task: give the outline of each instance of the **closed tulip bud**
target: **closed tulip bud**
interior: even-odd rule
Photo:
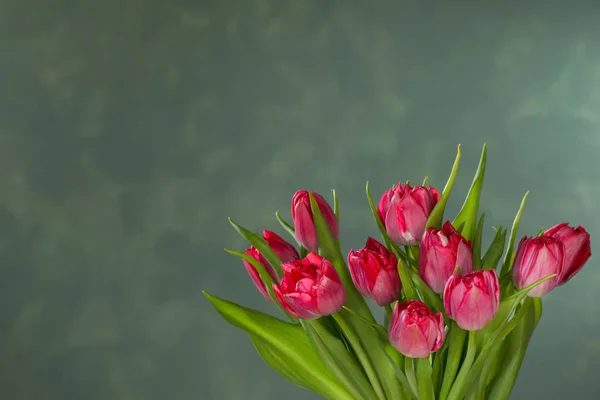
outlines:
[[[448,280],[458,265],[462,274],[470,273],[473,269],[473,260],[471,243],[458,233],[448,220],[440,230],[433,228],[428,228],[424,235],[420,246],[419,265],[419,272],[422,278],[434,292],[441,294]]]
[[[294,317],[306,320],[314,319],[339,312],[347,299],[342,283],[331,262],[315,253],[310,253],[303,259],[281,264],[284,274],[279,285],[273,284],[274,293],[278,301],[285,310]]]
[[[443,318],[441,313],[433,314],[429,308],[422,302],[418,300],[412,300],[396,304],[394,308],[388,329],[388,333],[390,342],[399,352],[408,357],[413,358],[426,358],[433,352],[439,350],[443,343],[445,334]]]
[[[357,251],[351,250],[348,255],[348,264],[352,279],[356,288],[362,295],[373,299],[381,306],[385,306],[398,299],[401,289],[401,284],[397,269],[397,258],[382,244],[373,238],[369,237],[364,248]]]
[[[568,223],[561,223],[547,230],[544,234],[553,237],[562,241],[565,247],[565,254],[564,267],[562,272],[558,279],[558,285],[562,285],[571,279],[583,266],[591,256],[590,234],[581,225],[576,228],[570,227]]]
[[[259,291],[267,300],[271,301],[271,299],[266,288],[265,284],[262,280],[256,268],[249,262],[245,260],[242,260],[245,267],[251,279]],[[245,254],[246,254],[252,257],[256,260],[265,268],[267,272],[276,283],[278,281],[278,277],[276,272],[263,255],[253,246],[249,247],[251,248],[245,250]]]
[[[457,325],[464,330],[473,331],[479,330],[486,326],[495,316],[498,310],[500,299],[500,288],[498,274],[492,269],[490,270],[478,270],[464,275],[454,274],[450,277],[446,284],[443,297],[445,310],[448,317],[456,321]]]
[[[544,296],[556,287],[563,272],[565,257],[565,247],[562,241],[557,238],[544,234],[537,237],[523,237],[519,244],[512,267],[513,277],[513,283],[518,289],[522,289],[537,281],[551,274],[558,275],[549,279],[538,285],[528,292],[528,296],[536,298]]]
[[[427,219],[440,197],[438,191],[432,187],[427,188],[423,186],[412,187],[408,184],[403,185],[399,183],[383,194],[379,202],[378,211],[379,216],[390,238],[395,244],[402,245],[415,245],[419,244],[425,229]]]
[[[263,236],[268,245],[271,247],[281,260],[283,263],[299,259],[300,257],[297,250],[294,246],[283,239],[280,236],[273,232],[268,230],[263,230]]]
[[[311,206],[310,201],[309,192],[305,190],[299,190],[294,195],[292,201],[292,217],[295,227],[295,234],[298,241],[311,252],[318,252],[318,239]],[[312,193],[320,211],[328,225],[332,235],[337,240],[339,236],[338,220],[333,210],[322,196],[314,192]]]

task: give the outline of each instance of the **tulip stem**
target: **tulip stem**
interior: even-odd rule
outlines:
[[[455,380],[463,353],[464,343],[468,332],[460,328],[455,321],[452,321],[449,327],[449,332],[447,340],[449,344],[448,353],[446,361],[446,365],[442,382],[442,386],[440,392],[439,400],[444,400],[446,399]]]
[[[412,390],[412,392],[418,394],[418,388],[416,379],[413,366],[413,358],[406,356],[405,359],[405,374],[407,378],[409,384]]]
[[[463,397],[460,397],[466,379],[469,374],[472,365],[475,358],[477,347],[477,331],[469,331],[468,340],[467,352],[464,360],[462,364],[459,372],[447,398],[447,400],[458,400]]]
[[[360,340],[352,328],[340,313],[337,313],[332,315],[351,345],[359,361],[363,367],[372,386],[379,399],[384,400],[386,399],[377,374],[371,363],[371,362]]]

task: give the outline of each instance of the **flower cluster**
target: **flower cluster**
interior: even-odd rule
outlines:
[[[485,158],[485,147],[481,163],[463,209],[453,221],[443,219],[444,206],[451,190],[460,154],[443,193],[430,186],[399,183],[383,193],[377,207],[369,195],[371,210],[382,235],[382,242],[368,236],[364,248],[341,254],[338,215],[322,195],[302,189],[293,195],[291,211],[293,226],[278,218],[299,244],[299,249],[272,231],[264,230],[262,238],[233,224],[253,245],[240,255],[252,281],[267,300],[274,301],[311,344],[311,350],[297,350],[305,358],[314,351],[313,368],[318,364],[331,379],[327,385],[316,384],[294,375],[295,382],[318,392],[327,398],[422,399],[507,398],[529,340],[522,341],[517,352],[508,356],[518,361],[509,366],[499,355],[504,348],[501,340],[510,340],[517,325],[531,334],[541,315],[540,298],[570,280],[591,257],[590,236],[583,227],[560,223],[532,237],[524,236],[514,250],[514,239],[523,204],[511,231],[508,249],[504,252],[507,230],[499,228],[489,250],[481,254],[482,216],[477,215]],[[220,312],[254,335],[270,334],[242,324],[211,295],[211,300]],[[363,298],[371,299],[385,310],[385,322],[378,325]],[[292,362],[288,365],[271,364],[289,379]],[[297,340],[286,345],[288,349],[300,346]],[[533,316],[534,324],[526,323],[525,314]],[[395,373],[395,380],[388,377],[390,365]],[[252,313],[238,310],[248,320]]]

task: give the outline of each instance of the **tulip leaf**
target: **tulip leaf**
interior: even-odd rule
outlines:
[[[419,359],[414,359],[415,364],[417,384],[418,384],[419,400],[435,400],[434,387],[433,383],[432,378],[433,373],[429,358],[423,358]]]
[[[439,200],[433,209],[427,220],[426,224],[426,228],[433,227],[439,230],[442,225],[443,216],[447,202],[451,192],[457,174],[461,155],[460,144],[457,149],[457,155],[454,162],[450,175],[441,195]]]
[[[515,255],[515,250],[514,245],[516,237],[517,232],[524,208],[529,192],[526,192],[523,198],[516,216],[513,222],[509,238],[509,246],[507,252],[506,252],[501,275],[503,275],[508,272],[512,269],[512,265]]]
[[[339,222],[339,202],[336,191],[334,190],[332,190],[334,202],[334,213],[336,217],[338,220]]]
[[[443,400],[447,397],[458,373],[464,349],[464,344],[467,337],[467,332],[459,327],[454,320],[449,323],[448,337],[445,342],[448,343],[448,352],[439,398]]]
[[[481,268],[485,270],[496,269],[498,262],[502,256],[504,252],[504,248],[506,239],[506,229],[503,229],[501,225],[496,232],[496,234],[492,241],[482,260],[482,266]]]
[[[366,376],[354,357],[348,351],[343,341],[333,335],[322,325],[320,319],[309,321],[302,321],[302,325],[306,333],[310,339],[320,358],[328,369],[344,386],[351,395],[357,399],[376,399],[377,397],[369,383]]]
[[[384,224],[379,215],[377,207],[373,201],[370,191],[369,186],[369,181],[366,184],[366,192],[369,205],[374,218],[377,224],[382,237],[383,238],[388,249],[392,249],[394,246],[389,237],[385,228]]]
[[[281,266],[281,260],[270,246],[266,242],[262,237],[253,232],[247,230],[236,223],[230,218],[229,219],[230,223],[238,233],[251,243],[267,260],[275,270],[279,276],[283,276],[283,272]]]
[[[481,251],[482,235],[485,217],[485,213],[482,213],[478,222],[473,241],[472,245],[473,255],[473,270],[477,270],[481,268]]]
[[[424,297],[423,301],[429,306],[432,311],[436,312],[440,312],[445,316],[444,307],[442,301],[439,295],[432,291],[417,272],[411,271],[412,282],[418,290]]]
[[[456,226],[464,222],[464,227],[459,231],[466,240],[473,241],[477,222],[478,210],[484,178],[486,165],[486,156],[487,152],[486,147],[484,143],[479,164],[471,186],[461,209],[452,224]]]
[[[411,275],[412,271],[410,267],[400,257],[397,264],[397,268],[402,285],[402,291],[406,300],[419,300],[418,294],[414,286]]]
[[[231,324],[245,331],[249,334],[259,353],[272,368],[291,381],[315,392],[328,399],[335,400],[339,399],[350,400],[355,399],[327,369],[312,346],[309,339],[300,325],[288,323],[259,311],[244,307],[209,294],[203,291],[203,293],[225,320]]]
[[[294,239],[298,245],[301,245],[298,241],[295,234],[295,229],[280,216],[279,211],[278,209],[275,214],[277,219],[280,224]]]

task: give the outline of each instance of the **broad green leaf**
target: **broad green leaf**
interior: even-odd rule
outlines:
[[[255,344],[262,342],[258,350],[261,355],[267,357],[266,362],[286,378],[292,377],[292,382],[296,383],[300,382],[302,387],[308,388],[328,399],[335,400],[339,399],[352,400],[352,396],[327,369],[312,346],[310,341],[302,328],[299,324],[292,324],[253,309],[247,308],[209,294],[203,291],[203,293],[225,320],[231,324],[247,332]]]
[[[404,297],[408,300],[419,300],[419,297],[414,287],[411,274],[412,272],[411,268],[400,258],[398,260],[397,267],[400,279],[402,283],[402,290]]]
[[[477,270],[481,268],[481,251],[482,235],[485,217],[485,213],[482,213],[478,222],[473,241],[472,245],[473,249],[473,270]]]
[[[514,245],[517,232],[524,208],[529,192],[526,192],[523,198],[517,214],[513,222],[509,239],[509,246],[505,256],[501,275],[503,275],[512,269],[512,265],[514,258],[515,254],[515,250]]]
[[[464,222],[464,227],[459,231],[467,240],[472,241],[474,236],[477,222],[478,211],[482,188],[484,179],[486,163],[486,145],[484,144],[479,164],[474,178],[464,203],[453,223],[454,227]]]
[[[485,270],[496,269],[498,263],[504,252],[504,248],[506,239],[506,230],[500,226],[496,232],[496,234],[484,256],[482,260],[482,266],[481,268]]]
[[[446,341],[448,343],[448,350],[439,398],[443,400],[447,397],[458,373],[459,368],[467,336],[467,332],[459,327],[458,326],[455,321],[450,321],[448,335]]]
[[[388,249],[392,249],[394,246],[386,231],[385,227],[383,222],[379,216],[378,209],[373,200],[370,192],[369,185],[369,181],[366,184],[366,192],[369,205],[373,216],[377,224],[382,237],[383,238]]]
[[[458,170],[461,155],[460,144],[457,149],[457,155],[454,162],[451,173],[438,202],[432,211],[426,222],[426,228],[433,227],[437,229],[441,228],[443,220],[443,216],[445,209],[446,204],[450,195]]]
[[[344,386],[353,397],[357,399],[376,399],[377,397],[363,371],[352,354],[348,352],[343,341],[331,334],[318,319],[311,321],[303,321],[301,322],[304,329],[324,364],[331,372]]]
[[[418,386],[419,396],[419,400],[435,400],[434,386],[432,378],[433,373],[429,358],[424,358],[420,359],[415,359],[415,365],[417,382]]]
[[[267,260],[275,270],[279,276],[283,276],[283,272],[281,266],[281,260],[273,250],[266,242],[261,236],[242,227],[229,218],[230,223],[238,233],[252,244]]]
[[[444,316],[447,322],[447,317],[445,314],[443,303],[439,295],[432,291],[417,272],[411,270],[412,281],[419,292],[423,297],[423,302],[427,304],[433,312],[441,312]]]

